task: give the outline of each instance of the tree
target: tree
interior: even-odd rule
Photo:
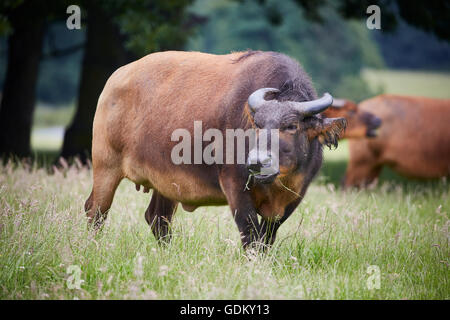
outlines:
[[[432,69],[441,71],[446,70],[450,70],[450,42],[444,41],[426,32],[410,26],[401,20],[395,31],[391,33],[373,32],[374,37],[382,54],[386,64],[389,68],[410,69],[424,69],[428,70]]]
[[[124,48],[124,40],[117,25],[112,22],[112,19],[98,3],[92,1],[87,4],[86,8],[88,12],[87,23],[87,37],[82,65],[81,75],[77,106],[75,115],[71,124],[65,133],[63,147],[61,156],[65,157],[78,156],[84,162],[87,160],[92,138],[92,123],[95,112],[96,103],[105,83],[108,78],[117,68],[131,60],[131,58]]]
[[[176,0],[172,1],[158,0],[128,1],[82,0],[78,2],[87,16],[87,37],[82,67],[77,111],[72,123],[65,135],[62,155],[66,157],[79,156],[85,159],[90,149],[92,133],[92,122],[98,97],[107,79],[116,68],[130,61],[137,56],[154,51],[172,49],[181,49],[189,33],[189,23],[195,23],[195,19],[185,20],[185,9],[193,0]],[[43,40],[47,24],[62,18],[66,18],[66,9],[70,1],[51,0],[44,2],[28,0],[4,0],[0,5],[0,33],[10,32],[8,39],[8,64],[4,85],[0,113],[0,156],[15,155],[23,158],[30,154],[30,138],[35,99],[36,84],[42,52]],[[132,49],[137,55],[130,54]]]
[[[41,51],[44,34],[45,20],[43,16],[39,14],[41,9],[39,4],[35,2],[21,2],[10,3],[9,10],[3,10],[13,30],[8,40],[8,63],[0,109],[0,153],[2,157],[11,155],[26,156],[30,154],[30,139],[31,125],[35,101],[35,90]]]
[[[382,29],[389,31],[393,31],[396,27],[400,18],[415,27],[433,34],[444,40],[450,41],[450,14],[449,16],[450,1],[446,0],[433,0],[429,1],[413,0],[331,0],[296,0],[294,1],[307,10],[309,17],[314,20],[321,21],[324,19],[320,12],[321,7],[328,5],[334,5],[342,16],[346,19],[360,19],[366,16],[366,11],[369,5],[377,5],[381,8],[382,18]]]
[[[87,37],[81,73],[81,79],[76,114],[65,134],[61,156],[68,158],[78,156],[83,162],[88,159],[92,142],[92,125],[98,98],[109,76],[119,67],[142,55],[157,51],[173,49],[182,49],[184,42],[189,34],[185,24],[189,22],[184,12],[191,0],[183,0],[169,1],[161,0],[151,1],[117,1],[113,3],[109,1],[89,1],[84,9],[87,10]]]
[[[44,3],[35,1],[17,0],[12,0],[0,3],[0,31],[9,32],[8,43],[8,62],[0,109],[0,154],[2,158],[12,155],[23,157],[30,155],[30,141],[31,127],[35,103],[35,94],[43,41],[46,25],[49,19],[53,18],[53,13],[58,11],[64,3],[56,0],[49,0]]]

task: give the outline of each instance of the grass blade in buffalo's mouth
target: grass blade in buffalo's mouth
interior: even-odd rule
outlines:
[[[250,173],[249,174],[246,184],[244,188],[244,191],[249,190],[251,189],[248,186],[250,183],[252,177],[255,177],[256,180],[259,176],[259,178],[270,177],[273,175],[262,175],[260,171],[256,171],[251,169],[248,169]]]
[[[252,176],[259,175],[262,173],[260,171],[256,171],[251,169],[249,169],[250,174],[248,175]]]
[[[244,189],[244,191],[249,190],[251,189],[248,186],[251,180],[251,178],[255,176],[260,174],[260,172],[259,171],[255,171],[251,169],[249,169],[249,173],[250,172],[245,186]]]

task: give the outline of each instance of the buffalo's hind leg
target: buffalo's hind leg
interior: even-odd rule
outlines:
[[[94,168],[94,180],[92,192],[85,203],[85,210],[88,220],[89,226],[93,226],[95,230],[100,229],[106,219],[108,211],[111,206],[115,192],[122,178],[120,171],[111,169],[107,170],[99,168]]]
[[[156,239],[161,243],[161,241],[167,243],[171,241],[171,235],[170,224],[177,207],[177,203],[163,196],[156,190],[154,190],[152,196],[150,203],[145,213],[145,218],[148,224],[149,224]]]

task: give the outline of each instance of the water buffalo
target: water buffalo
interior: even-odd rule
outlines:
[[[335,118],[342,117],[347,120],[347,127],[341,134],[340,139],[355,139],[367,137],[376,137],[376,130],[381,126],[381,119],[368,111],[362,111],[355,102],[345,99],[334,99],[332,105],[322,113],[323,116],[329,118]]]
[[[93,189],[85,205],[89,222],[98,228],[106,216],[119,182],[125,177],[147,190],[154,189],[145,217],[157,239],[170,239],[170,222],[179,202],[185,210],[192,211],[198,206],[229,205],[239,230],[244,248],[253,243],[273,244],[278,227],[287,219],[301,201],[308,186],[322,164],[322,145],[336,145],[338,136],[345,126],[345,119],[328,119],[317,115],[332,104],[332,97],[326,94],[319,100],[308,76],[296,61],[280,53],[253,51],[216,55],[194,52],[180,52],[171,51],[151,54],[118,69],[108,80],[99,98],[93,125],[92,159],[93,163]],[[245,151],[253,157],[243,164],[225,163],[175,164],[171,158],[171,153],[177,142],[172,141],[172,135],[178,128],[184,128],[194,135],[194,122],[201,120],[204,128],[215,128],[219,130],[257,128],[258,137],[268,129],[279,129],[279,159],[274,159],[271,153]],[[278,171],[268,174],[258,174],[259,170],[274,162],[279,162]]]
[[[418,97],[410,97],[394,95],[381,95],[359,103],[359,109],[373,113],[383,121],[376,137],[353,140],[349,141],[350,159],[346,172],[344,183],[345,187],[356,186],[365,186],[375,182],[383,166],[388,166],[397,172],[407,177],[418,178],[436,178],[450,175],[450,100],[446,100]]]

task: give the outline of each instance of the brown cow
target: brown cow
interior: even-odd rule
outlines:
[[[409,97],[393,95],[381,95],[359,103],[359,109],[373,113],[383,121],[376,138],[368,138],[349,141],[350,159],[346,172],[344,186],[364,186],[375,182],[383,166],[387,165],[395,171],[407,177],[418,178],[436,178],[449,175],[450,171],[450,100],[446,100],[418,97]]]
[[[381,119],[369,112],[360,110],[355,102],[345,99],[334,99],[332,105],[321,114],[327,118],[337,118],[341,117],[347,119],[347,128],[340,134],[340,139],[355,139],[367,137],[375,137],[377,128],[381,125]]]
[[[192,211],[199,206],[229,204],[239,230],[244,247],[260,241],[269,245],[273,243],[277,229],[289,216],[301,201],[309,184],[322,164],[322,144],[336,144],[338,136],[345,126],[345,119],[324,119],[317,115],[333,103],[330,94],[318,99],[309,78],[296,61],[280,53],[254,51],[224,55],[171,51],[152,54],[118,69],[108,80],[99,98],[93,126],[93,190],[85,205],[88,218],[98,228],[106,216],[119,182],[124,178],[153,191],[150,204],[145,213],[145,217],[157,239],[170,239],[169,224],[179,202],[185,210]],[[279,159],[270,153],[246,151],[247,163],[240,164],[226,163],[175,164],[170,152],[178,144],[171,139],[176,129],[184,128],[195,137],[194,122],[200,120],[205,128],[215,128],[219,130],[257,128],[259,137],[269,129],[279,129]],[[271,166],[279,162],[278,171],[264,174],[258,172]],[[259,224],[257,213],[263,218]]]

